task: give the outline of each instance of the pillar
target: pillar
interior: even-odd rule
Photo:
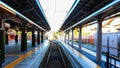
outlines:
[[[1,10],[0,12],[0,67],[2,67],[2,63],[5,62],[5,29],[3,27],[3,23],[2,18],[3,20],[3,14]]]
[[[74,28],[72,28],[72,47],[74,44]]]
[[[98,16],[97,17],[97,22],[98,26],[97,27],[97,46],[96,50],[97,54],[96,52],[96,58],[99,63],[101,61],[101,57],[102,51],[101,53],[102,43],[102,20],[100,15]]]
[[[38,32],[37,37],[37,44],[40,44],[40,31],[38,29],[38,31],[37,34]]]
[[[69,43],[69,38],[70,40],[69,35],[69,29],[68,32],[68,45]]]
[[[83,27],[79,26],[79,50],[81,50],[82,42],[82,32],[81,28]]]
[[[35,33],[34,35],[35,30],[33,26],[32,33],[32,47],[35,47]]]
[[[16,30],[15,41],[15,43],[18,43],[18,33],[17,35],[18,30]]]
[[[26,33],[27,28],[24,24],[22,28],[21,39],[21,51],[27,51],[27,31]]]
[[[41,34],[41,43],[43,43],[43,34],[44,34],[42,29]]]
[[[43,30],[43,40],[46,40],[45,33]]]
[[[64,41],[66,44],[66,31],[64,37]]]
[[[8,32],[8,28],[5,28],[6,32],[6,37],[5,35],[6,39],[6,44],[9,44],[8,35],[7,30]]]

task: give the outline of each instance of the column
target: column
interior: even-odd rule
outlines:
[[[66,44],[66,31],[64,37],[64,41]]]
[[[74,44],[74,28],[72,28],[72,47]]]
[[[45,32],[43,32],[43,40],[46,40]]]
[[[17,35],[18,30],[16,30],[15,41],[15,43],[18,43],[18,33]]]
[[[69,43],[69,29],[68,31],[68,45]]]
[[[83,27],[79,26],[79,50],[81,50],[82,42],[82,32],[81,28]]]
[[[96,53],[97,51],[96,55],[97,53],[96,58],[99,63],[101,61],[101,57],[102,51],[101,53],[102,41],[102,21],[101,16],[97,16],[97,25],[98,23],[97,30],[97,44]]]
[[[21,51],[27,51],[27,28],[25,24],[23,24],[21,36]]]
[[[43,43],[43,29],[41,32],[41,43]]]
[[[40,44],[40,31],[38,29],[37,34],[38,32],[37,37],[37,44]]]
[[[3,14],[1,10],[0,12],[0,67],[1,67],[3,62],[5,62],[5,30],[3,26],[3,20],[2,22],[3,16]]]
[[[39,31],[40,41],[41,44],[41,31]]]
[[[6,37],[5,35],[6,39],[6,44],[9,44],[8,35],[7,30],[8,32],[8,28],[5,28],[6,32]]]
[[[34,28],[36,27],[33,27],[32,32],[32,47],[35,47],[35,33],[34,35],[35,29]]]

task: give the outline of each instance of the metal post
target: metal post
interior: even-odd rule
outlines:
[[[109,68],[109,36],[108,34],[107,41],[107,47],[106,58],[106,68]],[[108,30],[108,32],[109,32],[109,31]]]
[[[74,28],[72,28],[72,47],[74,44],[73,45],[74,42]]]
[[[82,42],[82,31],[80,26],[79,28],[79,50],[81,50]]]
[[[96,55],[97,53],[96,57],[98,62],[102,61],[101,60],[101,56],[102,52],[101,53],[102,41],[102,21],[101,16],[98,16],[97,19],[98,23],[96,24],[98,24],[97,31],[97,46],[96,53],[97,51]]]

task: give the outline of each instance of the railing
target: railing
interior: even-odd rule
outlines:
[[[106,64],[106,68],[108,66],[110,68],[114,68],[112,67],[117,68],[119,67],[120,68],[120,58],[116,56],[110,54],[108,55],[107,56],[108,62],[107,60],[105,66]]]

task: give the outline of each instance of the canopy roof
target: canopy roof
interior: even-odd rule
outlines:
[[[41,5],[40,5],[38,0],[2,0],[2,1],[11,7],[25,16],[37,24],[43,28],[48,31],[50,30],[50,27],[45,16],[43,11],[42,10]]]
[[[72,12],[67,15],[69,16],[66,16],[66,20],[65,18],[64,23],[60,29],[60,31],[63,31],[75,24],[88,16],[93,13],[97,11],[107,5],[113,1],[114,0],[80,0],[78,4],[77,3],[76,7],[73,7],[75,8],[71,11]],[[120,11],[119,9],[120,7],[118,7],[118,3],[117,5],[112,7],[113,8],[109,8],[111,9],[109,10],[106,9],[104,13],[101,13],[101,15],[103,14],[107,14],[105,15],[106,17],[112,14],[116,13]],[[90,22],[95,20],[95,18],[93,18],[87,21],[85,22]],[[109,11],[112,10],[111,12]],[[110,13],[107,13],[108,12]]]

